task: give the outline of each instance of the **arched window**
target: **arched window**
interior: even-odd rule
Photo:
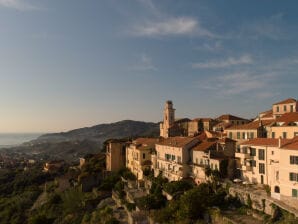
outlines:
[[[275,186],[274,189],[275,194],[276,193],[280,193],[280,187],[279,186]]]

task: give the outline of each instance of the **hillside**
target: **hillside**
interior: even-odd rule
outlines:
[[[47,134],[41,136],[32,142],[55,142],[76,141],[80,141],[87,140],[102,143],[106,140],[112,138],[121,138],[139,136],[159,136],[159,128],[157,123],[145,122],[129,120],[125,120],[113,123],[96,125],[91,127],[80,128],[66,132],[59,133]]]
[[[48,134],[43,135],[32,141],[25,143],[20,146],[1,150],[11,154],[14,153],[21,155],[29,155],[31,159],[33,154],[37,158],[51,159],[62,159],[70,161],[73,161],[86,154],[91,153],[98,153],[103,148],[103,144],[106,140],[116,138],[116,139],[123,138],[132,138],[140,136],[153,136],[157,137],[159,134],[159,128],[157,123],[143,122],[139,121],[126,120],[108,124],[102,124],[90,127],[81,128],[73,130],[67,132]]]

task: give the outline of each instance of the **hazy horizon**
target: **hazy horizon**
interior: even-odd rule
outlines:
[[[247,2],[232,0],[228,3],[218,0],[213,1],[201,0],[180,1],[128,0],[121,1],[113,0],[92,1],[87,3],[83,1],[21,0],[0,0],[0,25],[1,29],[0,54],[0,83],[1,93],[0,132],[4,133],[53,132],[60,132],[103,123],[110,123],[127,119],[156,122],[161,120],[165,100],[172,100],[176,109],[176,117],[215,117],[227,113],[247,118],[255,117],[258,113],[269,109],[273,103],[290,97],[297,98],[298,68],[298,16],[297,12],[298,2],[292,1],[270,1],[262,2],[255,0]]]

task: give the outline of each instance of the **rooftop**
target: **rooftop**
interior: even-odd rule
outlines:
[[[247,119],[243,118],[228,114],[223,114],[225,115],[222,115],[216,119],[220,120],[243,120],[247,121]]]
[[[197,138],[189,137],[170,137],[168,138],[163,139],[159,142],[155,144],[160,145],[164,145],[178,147],[183,147],[191,142],[196,140],[197,142],[198,140]]]
[[[284,123],[283,126],[287,126],[291,123],[294,122],[298,122],[298,112],[289,112],[291,113],[287,113],[276,119],[276,122],[282,122]]]
[[[250,130],[259,128],[261,124],[262,125],[267,126],[272,124],[276,121],[273,119],[269,119],[271,120],[254,121],[246,124],[240,125],[236,125],[228,128],[225,130],[248,130],[246,129]]]
[[[279,140],[281,140],[281,148],[285,149],[289,149],[298,150],[298,136],[297,136],[292,139],[281,139],[263,138],[259,138],[251,139],[247,141],[242,143],[241,145],[264,146],[278,147],[279,145]]]
[[[282,101],[275,103],[272,105],[284,104],[293,103],[297,102],[296,99],[292,98],[287,98],[289,99],[286,99]]]

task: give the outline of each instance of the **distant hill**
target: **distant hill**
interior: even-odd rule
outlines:
[[[76,160],[83,155],[90,153],[98,153],[102,148],[104,142],[109,139],[130,138],[145,136],[150,136],[155,137],[159,136],[159,126],[157,123],[126,120],[115,122],[115,123],[95,125],[95,126],[76,129],[67,132],[47,134],[41,136],[36,139],[14,148],[10,148],[6,151],[15,151],[26,154],[33,155],[49,159],[64,159],[70,161]]]
[[[147,122],[128,120],[124,120],[118,122],[106,124],[101,124],[90,127],[81,128],[73,130],[66,132],[47,134],[41,136],[33,142],[55,142],[76,141],[81,141],[86,140],[103,143],[105,140],[113,138],[120,138],[140,136],[159,136],[159,127],[157,123]]]

